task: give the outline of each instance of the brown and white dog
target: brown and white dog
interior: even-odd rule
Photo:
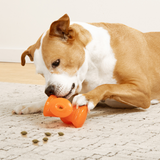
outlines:
[[[35,64],[37,73],[41,74],[46,79],[45,92],[49,96],[53,94],[59,97],[64,97],[68,99],[73,97],[72,103],[78,107],[84,105],[88,105],[89,110],[93,109],[101,100],[105,101],[109,106],[116,107],[124,107],[131,106],[140,107],[146,109],[153,103],[157,103],[160,96],[160,32],[143,33],[122,24],[96,23],[70,23],[70,17],[66,14],[58,20],[52,23],[49,30],[42,34],[36,43],[23,52],[21,59],[21,64],[25,66],[25,56],[27,55]],[[18,106],[14,109],[14,113],[23,114],[32,113],[42,111],[46,100],[45,100],[31,104],[27,104]]]

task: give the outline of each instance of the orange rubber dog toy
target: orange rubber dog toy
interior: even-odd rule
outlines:
[[[64,123],[68,124],[72,124],[77,128],[82,127],[85,121],[87,116],[88,110],[87,106],[82,106],[77,109],[76,110],[76,106],[72,106],[72,104],[67,99],[61,98],[57,98],[56,96],[52,95],[51,95],[46,102],[45,107],[44,105],[44,110],[43,112],[44,116],[56,117],[60,117],[60,118]]]

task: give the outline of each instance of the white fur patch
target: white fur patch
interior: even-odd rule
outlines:
[[[86,97],[81,94],[78,95],[73,98],[72,106],[73,105],[74,106],[75,104],[77,108],[80,106],[87,105],[89,111],[93,109],[95,107],[92,101],[89,101],[85,98]]]
[[[156,99],[152,99],[154,100],[151,100],[150,104],[151,102],[151,106],[152,105],[158,104],[160,102]]]
[[[84,28],[89,31],[92,37],[92,41],[86,46],[85,51],[86,56],[87,54],[88,60],[88,70],[85,78],[85,82],[89,82],[88,83],[87,87],[83,88],[82,89],[81,93],[84,93],[94,89],[95,88],[100,85],[105,84],[116,84],[116,80],[114,79],[113,78],[113,74],[116,63],[117,60],[116,60],[112,49],[110,45],[110,36],[108,32],[108,31],[101,27],[97,27],[86,23],[81,23],[77,22],[75,23],[80,25]]]
[[[40,45],[40,48],[35,50],[34,57],[34,63],[36,67],[36,72],[39,74],[43,74],[45,78],[47,78],[51,75],[46,66],[45,65],[42,54],[42,45],[43,39],[46,34],[46,32],[42,35]]]

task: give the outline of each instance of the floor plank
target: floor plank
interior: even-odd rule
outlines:
[[[21,64],[19,63],[0,63],[0,81],[3,82],[21,83],[28,84],[35,84],[44,85],[45,83],[45,82],[44,78],[40,75],[37,74],[35,68],[34,64],[29,64],[28,62],[25,66],[21,66]]]

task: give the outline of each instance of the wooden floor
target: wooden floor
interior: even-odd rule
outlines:
[[[21,64],[19,63],[0,63],[0,81],[3,82],[21,83],[28,84],[36,84],[43,85],[45,84],[45,80],[42,76],[37,74],[35,68],[34,64],[29,64],[28,62],[25,66],[21,66]]]

